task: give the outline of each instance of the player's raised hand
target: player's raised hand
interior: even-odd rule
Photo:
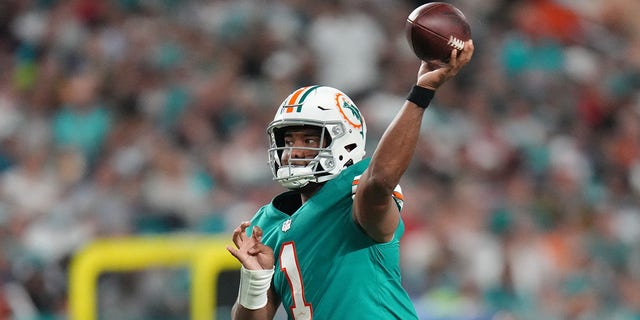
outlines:
[[[236,248],[227,245],[227,250],[242,263],[245,269],[251,270],[272,269],[274,265],[274,257],[273,250],[261,242],[262,238],[262,229],[256,226],[253,227],[252,234],[249,238],[245,230],[250,226],[250,222],[246,221],[240,224],[233,232],[233,241]]]
[[[443,62],[440,60],[436,60],[425,62],[423,61],[419,70],[417,85],[427,88],[435,90],[448,80],[456,75],[462,67],[468,63],[471,59],[474,51],[473,40],[469,40],[464,43],[464,47],[462,51],[458,52],[458,50],[451,50],[451,56],[448,63]]]

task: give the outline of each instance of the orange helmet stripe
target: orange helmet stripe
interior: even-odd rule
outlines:
[[[282,107],[286,113],[290,113],[294,112],[294,108],[297,112],[301,112],[301,106],[308,95],[317,88],[322,86],[318,85],[313,86],[308,86],[300,88],[290,95],[287,102]]]
[[[299,96],[307,89],[310,87],[308,86],[306,87],[304,87],[297,90],[292,94],[290,99],[287,103],[287,105],[294,105]]]

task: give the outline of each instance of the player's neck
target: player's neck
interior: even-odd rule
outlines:
[[[314,195],[323,185],[323,183],[309,183],[304,187],[300,189],[301,200],[303,204],[304,203]]]

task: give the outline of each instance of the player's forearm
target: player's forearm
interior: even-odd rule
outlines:
[[[233,306],[231,310],[231,318],[234,320],[272,320],[275,315],[279,305],[280,301],[271,285],[263,292],[265,276],[268,276],[269,284],[271,281],[271,277],[266,270],[246,270],[243,265],[240,271],[240,280],[238,298]],[[260,228],[254,230],[252,236],[257,232],[262,232]]]
[[[368,177],[369,183],[374,184],[382,192],[381,196],[391,195],[394,189],[398,184],[402,176],[408,167],[414,154],[417,143],[420,133],[420,129],[424,112],[423,108],[417,107],[414,103],[407,101],[402,108],[396,117],[389,126],[383,135],[372,157],[368,172]]]
[[[401,110],[383,135],[375,151],[368,168],[363,174],[359,183],[354,206],[354,218],[372,239],[379,242],[387,242],[392,239],[399,222],[399,216],[392,200],[392,194],[402,176],[408,167],[412,157],[418,140],[424,109],[418,107],[410,102],[406,102]]]
[[[255,310],[250,310],[243,307],[237,303],[235,303],[232,309],[231,315],[233,320],[272,320],[273,318],[269,311],[267,305],[263,308]]]

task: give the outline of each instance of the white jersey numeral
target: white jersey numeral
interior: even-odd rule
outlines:
[[[294,320],[312,320],[312,311],[311,304],[306,302],[304,294],[304,287],[299,266],[294,243],[292,242],[287,242],[282,245],[280,256],[281,271],[285,273],[291,289],[292,301],[291,312]]]

